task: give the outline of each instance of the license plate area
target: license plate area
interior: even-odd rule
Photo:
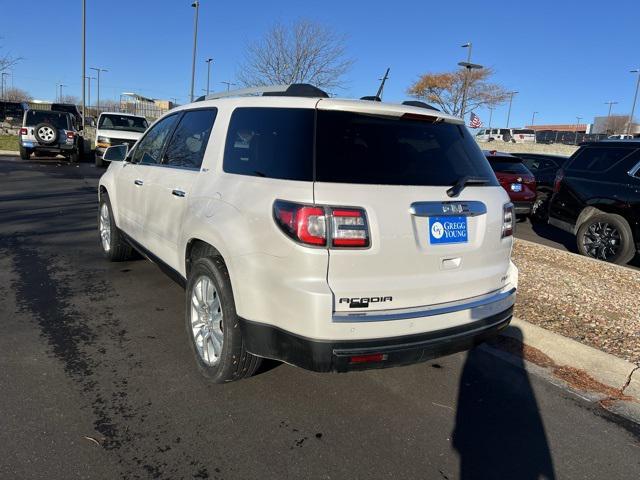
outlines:
[[[518,183],[512,183],[510,187],[512,192],[521,192],[522,190],[522,184]]]
[[[429,218],[429,244],[436,244],[468,243],[468,225],[466,216],[433,216]]]

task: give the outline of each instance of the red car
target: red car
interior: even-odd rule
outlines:
[[[501,185],[507,192],[514,206],[516,215],[529,215],[536,199],[536,182],[535,177],[527,167],[523,164],[521,159],[507,153],[499,152],[493,150],[484,152],[495,174]]]

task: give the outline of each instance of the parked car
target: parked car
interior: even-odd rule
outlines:
[[[633,258],[640,245],[640,140],[607,140],[582,145],[557,173],[549,209],[549,223],[575,235],[579,252],[584,255],[619,264],[626,264]]]
[[[24,112],[22,126],[19,131],[19,145],[20,155],[23,160],[29,159],[31,154],[42,155],[54,155],[59,154],[63,155],[73,162],[78,162],[81,156],[83,139],[74,122],[74,118],[70,113],[59,111],[29,110]]]
[[[536,180],[534,176],[523,163],[522,159],[510,154],[493,150],[484,152],[500,184],[508,194],[514,206],[516,215],[530,215],[536,198]]]
[[[557,172],[569,157],[565,156],[547,154],[529,153],[522,153],[513,153],[514,156],[521,158],[523,163],[535,177],[536,183],[536,199],[532,207],[531,219],[547,222],[548,218],[548,205],[553,192],[553,186]]]
[[[477,132],[476,137],[477,140],[483,142],[500,141],[514,143],[536,143],[536,135],[534,130],[528,129],[510,129],[504,128],[500,129],[494,128],[492,129],[482,129]]]
[[[126,144],[131,148],[142,135],[148,127],[148,123],[145,117],[126,113],[105,112],[100,114],[98,120],[95,141],[95,162],[96,166],[103,166],[105,162],[104,157],[104,152],[108,147],[117,145]]]
[[[610,135],[606,138],[608,139],[621,140],[633,139],[634,137],[633,135],[629,134],[618,134],[614,135]]]
[[[99,242],[107,260],[126,260],[133,249],[143,252],[186,288],[185,329],[199,369],[215,383],[236,380],[254,374],[262,358],[271,358],[315,371],[343,371],[408,364],[466,349],[502,330],[510,322],[517,284],[517,270],[510,260],[514,222],[513,206],[461,119],[428,108],[363,100],[336,99],[308,84],[282,87],[243,90],[178,107],[156,121],[130,151],[127,144],[108,148],[103,156],[112,163],[99,181]]]

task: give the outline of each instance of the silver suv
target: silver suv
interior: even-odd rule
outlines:
[[[83,140],[74,124],[74,119],[71,113],[61,111],[27,110],[24,114],[22,126],[19,132],[19,143],[20,155],[23,160],[29,159],[31,154],[40,155],[53,155],[60,154],[65,156],[73,162],[79,161],[81,148]]]
[[[99,227],[102,250],[109,261],[125,260],[135,248],[185,287],[185,331],[200,370],[215,383],[234,380],[254,374],[262,358],[276,359],[314,371],[343,371],[414,363],[472,347],[506,327],[511,320],[517,282],[517,270],[510,260],[514,217],[512,204],[462,120],[416,102],[398,104],[329,98],[324,92],[306,84],[222,93],[172,110],[153,124],[131,150],[125,145],[107,148],[104,157],[112,162],[99,183]]]

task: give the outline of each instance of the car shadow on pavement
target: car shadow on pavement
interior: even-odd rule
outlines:
[[[527,372],[520,356],[515,356],[521,364],[504,369],[504,361],[477,348],[468,352],[460,382],[455,428],[453,434],[453,445],[460,455],[460,480],[481,479],[556,479],[551,453],[537,401]],[[517,330],[521,341],[523,334]]]

